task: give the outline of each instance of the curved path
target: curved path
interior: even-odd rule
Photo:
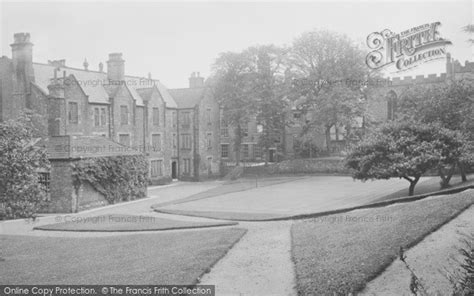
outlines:
[[[148,190],[149,197],[144,199],[121,203],[116,204],[84,211],[79,213],[55,214],[46,215],[39,217],[34,221],[30,219],[21,219],[5,221],[0,222],[0,235],[16,235],[39,236],[70,237],[91,237],[120,235],[139,234],[144,232],[80,232],[58,231],[49,231],[35,230],[32,228],[40,226],[68,221],[79,217],[82,218],[119,214],[148,216],[173,220],[195,222],[215,222],[215,220],[200,218],[194,218],[175,215],[159,214],[151,209],[151,205],[161,202],[164,202],[182,198],[217,187],[222,183],[214,180],[210,182],[196,183],[174,183],[170,185],[157,187],[150,187]],[[184,229],[182,230],[169,230],[172,231],[198,231],[202,229]],[[147,233],[153,233],[156,231],[151,231]]]
[[[291,240],[290,229],[293,221],[280,221],[276,222],[240,222],[238,226],[248,229],[247,234],[206,274],[200,279],[200,283],[216,285],[216,295],[296,295],[294,267],[291,257]],[[290,213],[312,212],[357,204],[363,204],[386,194],[406,187],[406,182],[400,180],[373,182],[362,184],[343,177],[311,177],[238,193],[230,193],[220,196],[193,201],[174,206],[189,207],[194,210],[211,208],[216,211],[224,211],[228,209],[243,211]],[[34,222],[22,220],[0,222],[0,234],[19,235],[77,237],[110,236],[136,234],[141,232],[122,232],[118,233],[47,231],[32,231],[33,227],[62,221],[67,216],[89,217],[112,214],[142,215],[181,221],[206,222],[217,221],[212,219],[157,213],[150,207],[155,204],[177,200],[221,186],[223,182],[212,181],[200,183],[179,183],[161,187],[149,188],[149,198],[105,207],[74,214],[53,215],[42,217]],[[368,285],[376,291],[384,286],[385,280],[381,278]],[[207,229],[203,229],[171,230],[172,231],[202,231]],[[389,280],[398,277],[388,275]]]
[[[286,221],[282,222],[240,223],[249,230],[247,233],[227,254],[227,255],[216,264],[209,274],[205,275],[199,283],[203,284],[216,285],[216,295],[257,295],[261,296],[268,295],[296,295],[295,286],[295,277],[293,263],[291,259],[291,234],[290,236],[291,221]]]

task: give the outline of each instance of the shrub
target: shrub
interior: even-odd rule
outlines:
[[[91,158],[81,160],[73,165],[73,178],[76,189],[84,182],[90,183],[95,189],[103,194],[108,202],[112,204],[121,201],[127,201],[142,198],[146,196],[146,190],[148,171],[148,164],[144,156],[139,155],[133,156],[119,156]]]
[[[0,219],[30,218],[34,218],[36,213],[46,202],[47,195],[46,190],[39,182],[38,170],[42,169],[49,169],[49,164],[45,149],[35,144],[41,139],[36,137],[34,127],[35,125],[30,116],[23,115],[15,121],[8,121],[0,123]]]
[[[453,288],[453,295],[457,296],[474,295],[474,233],[469,235],[465,235],[465,237],[462,241],[463,245],[459,250],[462,259],[454,260],[458,267],[454,270],[450,272],[448,270],[448,278],[450,281]]]
[[[360,180],[377,179],[387,179],[396,177],[405,179],[410,182],[409,195],[413,195],[415,187],[421,176],[431,169],[441,169],[457,161],[460,157],[463,143],[461,138],[456,132],[447,130],[435,124],[425,124],[420,122],[404,121],[390,122],[382,126],[371,134],[350,153],[346,160],[346,166],[354,170],[353,177]]]

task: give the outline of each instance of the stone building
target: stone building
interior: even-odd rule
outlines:
[[[59,176],[67,174],[67,165],[80,158],[122,155],[137,153],[145,155],[148,159],[150,184],[165,184],[174,179],[189,180],[199,180],[219,176],[222,162],[235,162],[236,156],[233,146],[233,129],[226,122],[210,87],[198,73],[193,73],[189,79],[189,88],[168,90],[158,79],[127,75],[122,53],[109,53],[106,71],[102,62],[94,71],[85,60],[82,69],[69,67],[64,59],[38,63],[33,61],[33,46],[28,33],[16,33],[12,45],[12,57],[0,57],[0,120],[16,119],[22,111],[33,110],[41,115],[47,138],[43,141],[48,148],[53,165],[51,172],[43,172],[51,188],[57,188],[50,198],[58,200],[55,207],[67,211],[76,211],[82,207],[94,204],[92,200],[86,202],[71,196],[67,202],[62,200],[60,187],[65,183]],[[403,89],[415,83],[441,83],[460,78],[474,79],[474,62],[467,62],[463,65],[447,56],[446,74],[393,79],[382,86],[368,89],[366,116],[379,121],[391,120],[396,112],[396,101]],[[302,115],[293,105],[288,111],[287,121],[291,123],[268,151],[262,151],[258,141],[262,130],[255,117],[244,126],[240,159],[246,162],[277,161],[282,159],[296,157],[296,142],[306,121],[311,119],[312,114]],[[322,133],[313,135],[313,144],[323,151],[327,140],[338,150],[330,153],[343,151],[347,144],[344,127],[332,128],[329,139]],[[93,143],[100,143],[107,148],[98,153]],[[365,118],[361,118],[356,124],[362,128]],[[56,150],[57,143],[63,143],[60,151]]]
[[[413,85],[448,83],[453,80],[472,80],[474,84],[474,62],[465,61],[464,66],[458,60],[453,60],[450,54],[448,52],[446,59],[446,72],[439,74],[419,75],[415,77],[410,76],[406,76],[402,78],[394,78],[388,81],[388,83],[378,87],[373,87],[368,90],[368,95],[367,114],[373,120],[380,122],[394,119],[396,114],[397,100],[405,89]]]
[[[39,63],[33,61],[33,46],[28,33],[16,33],[12,45],[12,58],[0,57],[0,120],[16,119],[24,110],[33,110],[42,116],[48,137],[42,142],[47,143],[55,143],[69,137],[75,140],[67,142],[82,146],[67,146],[67,150],[74,151],[74,158],[93,157],[90,153],[86,154],[80,152],[94,150],[92,138],[110,148],[100,152],[100,156],[108,156],[120,155],[118,147],[126,147],[125,151],[144,154],[149,162],[149,176],[150,184],[165,184],[173,179],[194,180],[219,174],[218,117],[218,108],[207,88],[202,77],[191,77],[190,82],[190,89],[175,90],[176,101],[164,85],[149,75],[145,77],[126,75],[125,62],[121,53],[111,53],[108,58],[106,72],[103,63],[99,63],[97,71],[90,69],[86,59],[82,69],[67,66],[65,60],[58,60]],[[66,158],[62,157],[60,162],[54,162],[52,170],[47,178],[52,188],[60,180],[52,177],[59,175],[57,169],[64,168],[63,162],[73,160],[70,155]],[[55,159],[58,151],[49,150],[50,158]],[[54,163],[62,163],[59,167],[55,167]],[[53,149],[51,144],[47,144],[48,149]],[[68,205],[66,211],[72,209]]]
[[[173,141],[177,156],[180,161],[180,174],[183,179],[193,179],[198,180],[220,176],[220,148],[219,144],[220,134],[220,108],[212,93],[211,88],[204,83],[204,78],[197,73],[193,73],[189,79],[189,88],[177,89],[170,89],[170,93],[174,99],[177,105],[176,122],[176,137]]]
[[[258,142],[261,131],[261,129],[257,122],[256,118],[254,117],[241,127],[243,136],[242,138],[240,150],[240,159],[244,162],[257,162],[264,161],[265,159],[263,152]],[[235,132],[235,127],[230,126],[226,121],[221,111],[221,130],[220,128],[221,157],[223,161],[235,162],[236,158],[236,152],[233,144]],[[269,152],[269,161],[273,162],[275,158],[274,152],[277,149],[272,147]]]
[[[409,76],[401,78],[386,79],[366,89],[366,94],[367,101],[365,115],[356,119],[352,128],[362,130],[367,121],[379,123],[395,118],[397,110],[397,101],[402,92],[407,88],[415,84],[431,84],[448,83],[452,80],[466,79],[474,81],[474,62],[466,61],[464,65],[452,59],[448,53],[446,61],[446,72],[439,74],[421,75],[414,77]],[[297,152],[298,141],[302,138],[303,127],[307,121],[313,121],[315,115],[310,112],[303,114],[297,108],[299,102],[293,102],[287,113],[287,122],[291,123],[285,129],[281,137],[270,150],[267,155],[262,155],[261,149],[258,145],[259,131],[258,125],[255,119],[249,121],[248,127],[244,127],[244,136],[241,151],[241,160],[261,162],[266,158],[269,162],[298,157]],[[311,146],[309,150],[314,150],[313,158],[322,155],[328,156],[344,154],[353,140],[347,138],[346,126],[333,126],[330,130],[328,139],[323,131],[314,130],[311,135],[304,136]],[[231,127],[227,127],[223,120],[221,131],[221,142],[222,160],[233,163],[236,158],[233,149],[233,132]],[[326,143],[329,139],[332,151],[327,151]],[[322,152],[318,156],[317,151]]]

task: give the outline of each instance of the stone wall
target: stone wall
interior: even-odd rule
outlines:
[[[271,165],[268,169],[268,174],[336,174],[351,175],[350,171],[344,167],[344,158],[334,157],[329,157],[327,158],[303,159],[299,159],[287,160]]]
[[[78,191],[77,202],[77,211],[81,211],[93,208],[104,206],[109,204],[107,200],[105,199],[104,195],[99,192],[94,188],[88,182],[84,182],[80,187]]]
[[[74,207],[76,198],[73,184],[71,176],[72,172],[71,162],[68,160],[50,160],[51,164],[50,179],[50,203],[45,212],[60,213],[68,213],[73,212]]]

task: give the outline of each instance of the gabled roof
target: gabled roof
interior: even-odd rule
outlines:
[[[125,76],[126,85],[130,90],[133,96],[136,101],[138,106],[143,106],[143,99],[140,95],[137,90],[139,89],[156,87],[168,108],[175,108],[177,107],[176,103],[173,98],[168,92],[167,88],[158,80],[150,79],[142,77],[130,76]]]
[[[201,100],[204,96],[205,90],[204,86],[200,88],[192,88],[172,89],[168,90],[176,102],[178,108],[193,108],[200,103]]]
[[[168,108],[177,108],[177,104],[167,88],[160,82],[157,80],[155,80],[155,85],[158,89],[160,93]]]
[[[109,103],[109,96],[103,85],[107,83],[107,74],[101,72],[80,70],[78,69],[66,67],[60,67],[56,77],[61,78],[64,70],[66,72],[66,76],[73,75],[76,79],[78,84],[87,96],[90,103]],[[55,66],[47,64],[33,63],[33,67],[36,85],[45,93],[49,93],[47,86],[51,84],[52,79],[54,79],[54,74]]]
[[[87,96],[90,103],[109,103],[109,98],[114,97],[118,87],[113,85],[109,85],[107,73],[102,72],[65,67],[60,67],[57,73],[57,77],[61,78],[65,70],[66,76],[73,75],[77,81],[78,84]],[[125,76],[125,85],[138,106],[143,106],[143,99],[137,91],[138,89],[149,88],[156,86],[167,107],[172,108],[178,108],[173,98],[168,92],[167,88],[157,80],[134,76]],[[33,63],[33,67],[35,76],[35,83],[44,93],[49,94],[47,86],[51,84],[56,66],[49,64]]]
[[[140,96],[141,96],[143,100],[150,100],[153,92],[153,88],[142,88],[140,89],[136,89],[136,90]]]

